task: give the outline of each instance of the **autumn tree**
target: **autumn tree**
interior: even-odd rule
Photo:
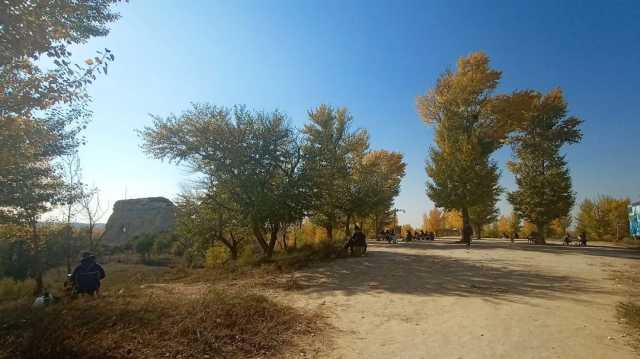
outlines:
[[[498,218],[497,223],[497,229],[500,235],[504,234],[508,234],[510,235],[512,233],[511,226],[510,218],[504,215],[502,215]]]
[[[522,220],[520,216],[519,216],[517,212],[513,211],[509,217],[509,221],[510,233],[512,235],[519,235],[522,229]]]
[[[428,212],[429,213],[424,215],[423,220],[423,226],[424,230],[434,232],[437,236],[445,227],[445,219],[446,221],[445,214],[439,209],[435,207]]]
[[[365,156],[364,156],[354,179],[356,183],[359,183],[360,193],[359,198],[356,198],[358,210],[356,213],[362,219],[369,217],[373,218],[375,225],[375,232],[378,233],[382,228],[380,219],[388,218],[395,199],[398,195],[400,191],[400,184],[405,174],[406,165],[403,160],[403,155],[397,152],[393,152],[384,150],[369,151]]]
[[[508,193],[508,200],[519,214],[523,218],[536,226],[538,235],[536,239],[537,243],[545,243],[545,233],[550,222],[557,218],[568,216],[575,200],[570,174],[564,155],[559,154],[561,149],[565,144],[578,143],[583,136],[579,128],[582,121],[575,117],[567,117],[567,105],[560,89],[555,89],[546,94],[535,91],[528,91],[529,104],[523,113],[524,119],[509,138],[516,158],[507,165],[515,176],[518,190]]]
[[[90,38],[109,34],[108,25],[119,17],[111,8],[113,0],[87,0],[71,2],[51,1],[26,1],[8,0],[0,4],[2,23],[0,35],[0,223],[16,223],[31,228],[31,235],[28,243],[33,259],[30,272],[36,281],[36,292],[42,290],[43,256],[47,238],[39,234],[37,224],[40,216],[56,205],[64,203],[63,196],[64,183],[60,170],[54,162],[64,156],[73,152],[83,141],[79,134],[86,124],[88,95],[85,88],[101,73],[106,73],[108,63],[113,60],[113,55],[106,49],[81,65],[72,63],[70,48],[75,45],[86,43]]]
[[[565,236],[569,232],[569,228],[572,223],[572,215],[561,217],[555,219],[550,223],[548,232],[550,236],[554,236],[558,238]]]
[[[368,133],[364,130],[351,130],[353,119],[346,108],[335,109],[326,105],[321,105],[315,109],[309,112],[309,122],[304,126],[303,133],[305,137],[303,149],[305,157],[305,171],[308,176],[312,190],[311,217],[313,221],[324,228],[330,241],[334,239],[334,231],[342,217],[352,215],[351,205],[354,200],[354,174],[367,152],[369,145]]]
[[[620,239],[629,236],[629,222],[628,207],[630,203],[628,198],[617,199],[610,196],[599,196],[594,199],[586,199],[581,202],[577,217],[577,231],[580,233],[585,232],[589,238],[604,240]]]
[[[306,212],[306,206],[310,203],[307,177],[302,168],[302,151],[296,131],[290,127],[285,116],[279,112],[252,112],[240,106],[231,109],[208,105],[195,105],[192,109],[179,116],[172,115],[165,118],[153,116],[153,124],[139,132],[144,141],[142,148],[145,152],[157,159],[164,159],[177,163],[185,163],[194,170],[206,177],[216,191],[222,191],[227,199],[237,207],[267,258],[272,256],[279,232],[284,226],[301,221]],[[217,198],[211,192],[210,199]]]
[[[452,211],[445,211],[444,214],[444,220],[445,228],[451,230],[455,230],[460,231],[462,226],[463,226],[463,221],[462,216],[459,211],[455,210],[450,210]]]
[[[459,59],[455,72],[448,71],[441,75],[434,88],[428,91],[426,95],[418,97],[417,102],[419,114],[426,123],[435,125],[435,146],[430,149],[426,170],[430,180],[427,185],[427,193],[437,206],[449,210],[459,210],[463,220],[463,228],[471,227],[470,209],[488,206],[488,198],[494,198],[500,191],[497,182],[499,175],[497,164],[490,159],[491,154],[502,145],[508,127],[501,122],[505,117],[495,115],[495,109],[504,107],[493,104],[496,100],[492,95],[501,77],[501,72],[493,69],[489,65],[489,58],[483,53],[479,52]],[[463,231],[463,241],[470,243],[471,237],[467,231]]]

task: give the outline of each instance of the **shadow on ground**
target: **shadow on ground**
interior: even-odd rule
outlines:
[[[526,251],[564,255],[586,255],[619,258],[636,259],[640,260],[640,250],[627,248],[599,245],[592,245],[587,247],[567,246],[555,243],[551,243],[544,245],[529,245],[526,241],[519,240],[512,244],[507,240],[477,240],[472,242],[471,250],[494,250],[496,249]],[[444,250],[459,250],[466,246],[455,240],[446,239],[433,242],[416,242],[402,243],[399,245],[409,248],[427,250],[431,249]]]
[[[583,279],[568,275],[554,275],[540,272],[511,268],[497,264],[488,265],[481,260],[468,260],[433,254],[421,254],[407,253],[399,247],[395,250],[391,250],[384,245],[370,246],[369,256],[365,257],[343,259],[301,272],[296,273],[297,288],[306,293],[324,293],[337,292],[347,295],[385,293],[383,292],[399,293],[420,296],[443,296],[480,297],[510,301],[516,301],[515,296],[545,298],[543,297],[572,296],[578,302],[581,294],[601,292],[603,288],[591,285]]]

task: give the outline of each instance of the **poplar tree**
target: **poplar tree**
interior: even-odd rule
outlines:
[[[427,193],[436,206],[449,211],[456,210],[461,211],[463,222],[463,242],[470,243],[471,238],[470,228],[471,224],[470,209],[489,205],[499,194],[501,190],[497,183],[499,176],[497,164],[490,159],[491,154],[502,145],[506,131],[501,115],[496,117],[493,93],[501,77],[501,72],[490,67],[488,57],[481,51],[459,59],[455,72],[448,71],[441,75],[435,87],[417,99],[417,107],[422,118],[426,123],[435,125],[435,146],[430,149],[426,171],[431,180],[427,184]]]
[[[561,89],[557,88],[545,94],[535,91],[528,91],[529,105],[523,112],[523,118],[509,138],[516,158],[507,165],[515,176],[518,190],[508,193],[508,199],[520,217],[535,225],[537,233],[536,243],[545,244],[545,236],[549,223],[558,218],[568,216],[575,201],[571,178],[565,157],[559,152],[565,144],[579,143],[583,135],[579,127],[582,122],[578,117],[567,117],[567,105]]]

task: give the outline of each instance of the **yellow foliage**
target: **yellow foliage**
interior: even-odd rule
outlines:
[[[532,223],[526,220],[524,220],[522,226],[522,232],[521,236],[523,237],[527,237],[532,233],[536,231],[537,231],[537,227]]]
[[[450,229],[461,229],[463,225],[463,221],[462,216],[460,212],[456,210],[451,210],[453,211],[449,211],[445,212],[444,216],[445,220],[444,222],[445,224],[445,228]]]
[[[229,257],[229,251],[226,247],[222,246],[213,246],[208,249],[206,253],[205,264],[208,268],[213,268],[222,265]]]
[[[501,215],[497,222],[497,228],[500,235],[504,233],[510,234],[511,230],[511,220],[507,216]]]
[[[437,233],[443,229],[446,225],[446,219],[447,215],[437,208],[432,208],[428,214],[423,214],[423,229],[427,231],[432,231]]]

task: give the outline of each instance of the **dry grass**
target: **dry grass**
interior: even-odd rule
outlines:
[[[279,303],[255,292],[214,289],[210,284],[185,285],[181,279],[189,279],[189,273],[160,268],[117,265],[107,267],[108,278],[105,282],[103,296],[99,298],[82,298],[41,308],[32,308],[25,302],[6,303],[0,307],[0,357],[13,358],[187,358],[234,358],[273,357],[285,352],[295,344],[297,339],[314,332],[318,322],[317,317]]]

